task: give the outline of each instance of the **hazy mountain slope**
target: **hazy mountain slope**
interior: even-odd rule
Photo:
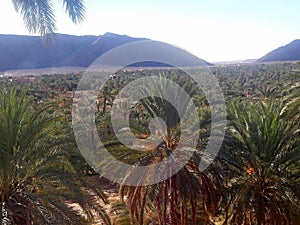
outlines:
[[[88,66],[96,59],[101,55],[110,50],[120,45],[137,41],[148,40],[150,39],[142,38],[134,38],[124,35],[120,35],[109,33],[107,33],[102,36],[97,36],[99,37],[94,38],[94,40],[90,42],[88,42],[81,46],[75,51],[66,58],[65,59],[62,63],[65,66],[77,66],[86,67]]]
[[[141,38],[133,38],[123,35],[118,35],[107,33],[101,36],[77,36],[61,34],[57,34],[53,45],[49,46],[45,46],[42,42],[39,37],[34,36],[14,35],[0,35],[0,71],[12,69],[29,69],[64,66],[80,66],[87,67],[98,57],[110,49],[123,44],[147,39]]]
[[[298,39],[299,40],[295,40],[288,44],[284,46],[278,48],[272,51],[264,56],[260,59],[259,58],[258,62],[266,62],[285,61],[293,61],[300,60],[300,40]]]
[[[106,52],[118,46],[138,41],[149,40],[145,38],[133,38],[126,35],[120,35],[111,33],[107,33],[99,36],[77,36],[61,34],[57,34],[54,43],[49,46],[45,46],[42,42],[39,37],[35,36],[13,35],[0,35],[0,71],[27,69],[34,69],[54,67],[88,67],[100,56]],[[155,62],[142,62],[135,66],[164,66],[163,64]],[[175,47],[168,47],[164,49],[168,55],[167,57],[178,53]],[[184,66],[198,65],[199,61],[195,58],[188,58],[191,60],[182,64]],[[204,61],[203,62],[207,65],[213,65]],[[153,54],[151,58],[156,58]]]

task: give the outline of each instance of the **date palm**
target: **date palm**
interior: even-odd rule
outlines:
[[[56,26],[55,15],[53,8],[53,1],[45,0],[12,0],[16,11],[22,15],[24,23],[26,27],[29,32],[41,35],[45,41],[49,41],[49,34],[53,34],[56,30]],[[85,12],[84,0],[63,0],[62,3],[64,7],[66,12],[69,16],[73,23],[79,23],[83,21]]]
[[[8,224],[18,224],[22,225],[33,224],[85,224],[93,218],[93,210],[101,216],[106,224],[110,224],[109,219],[103,208],[96,203],[95,196],[106,201],[104,194],[99,190],[92,183],[87,181],[81,173],[77,171],[71,162],[71,158],[69,146],[62,122],[54,110],[53,112],[51,105],[44,106],[33,104],[24,91],[18,91],[14,89],[8,90],[3,89],[0,93],[0,206],[0,214],[5,218],[0,218]],[[82,208],[83,212],[87,215],[86,219],[76,211],[70,207],[70,203],[76,203]],[[94,196],[87,194],[87,191],[94,193]]]
[[[205,173],[199,171],[197,166],[191,159],[188,164],[173,176],[159,183],[145,186],[121,186],[120,191],[122,198],[126,197],[126,202],[131,218],[131,224],[135,223],[142,225],[148,220],[155,224],[160,224],[165,225],[169,224],[174,225],[178,224],[185,225],[192,224],[196,225],[205,224],[210,224],[210,220],[217,214],[219,203],[219,194],[211,178]],[[147,163],[156,163],[156,157],[149,157]],[[170,171],[165,171],[163,172],[167,173]]]
[[[290,224],[294,216],[300,213],[300,189],[297,183],[299,176],[300,145],[299,134],[299,128],[284,117],[285,104],[273,101],[261,102],[239,102],[235,101],[230,108],[230,117],[232,125],[225,140],[225,149],[220,153],[220,157],[231,172],[227,182],[228,193],[224,224],[252,224],[261,225]]]
[[[165,123],[165,128],[160,127],[161,124],[156,124],[158,133],[151,132],[154,137],[157,133],[160,137],[161,142],[156,148],[150,144],[146,146],[148,150],[141,153],[132,153],[133,151],[127,150],[117,142],[106,145],[114,156],[118,159],[137,166],[146,166],[155,164],[161,162],[167,158],[172,157],[172,152],[176,151],[180,141],[180,146],[189,146],[195,136],[200,139],[199,148],[186,164],[177,173],[173,174],[172,169],[163,167],[147,171],[145,177],[141,177],[140,181],[148,179],[147,176],[151,173],[158,177],[165,174],[170,174],[169,177],[157,183],[146,185],[137,184],[134,186],[125,185],[127,180],[132,176],[130,171],[128,171],[128,176],[124,177],[124,184],[120,186],[120,194],[126,203],[131,220],[131,224],[143,224],[148,223],[165,225],[170,224],[175,225],[179,224],[183,225],[194,224],[210,224],[211,219],[217,214],[220,197],[212,178],[210,174],[199,171],[198,164],[209,133],[210,121],[210,112],[208,108],[204,108],[199,111],[200,131],[197,127],[195,120],[189,121],[190,118],[194,118],[190,114],[190,101],[185,101],[180,92],[176,89],[171,95],[176,103],[181,103],[180,107],[189,117],[180,117],[175,107],[164,98],[166,90],[171,91],[169,84],[162,74],[157,83],[143,86],[145,93],[156,93],[156,95],[141,99],[139,104],[135,106],[147,114],[149,120],[157,117],[162,118]],[[192,96],[198,93],[193,84],[186,76],[182,75],[181,79],[185,79],[182,85],[184,90],[189,94],[191,100]],[[183,138],[182,132],[183,128],[190,129],[189,138]],[[174,159],[173,165],[178,163],[180,159]],[[188,126],[191,121],[193,125],[192,128]]]

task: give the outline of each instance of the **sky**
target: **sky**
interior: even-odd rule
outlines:
[[[186,50],[202,59],[211,62],[251,59],[259,58],[274,49],[287,44],[296,39],[300,39],[300,0],[294,0],[179,0],[85,0],[86,12],[85,20],[80,25],[74,25],[65,13],[62,4],[62,0],[52,0],[56,16],[57,26],[57,33],[77,35],[101,35],[108,32],[136,37],[144,37],[168,43]],[[16,13],[11,0],[1,0],[0,7],[0,34],[15,34],[30,35],[24,25],[20,15]]]

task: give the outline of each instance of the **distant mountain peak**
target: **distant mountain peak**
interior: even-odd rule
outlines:
[[[258,60],[258,62],[267,62],[286,61],[296,61],[300,60],[300,39],[297,39],[284,46],[282,46],[270,52]]]
[[[109,32],[107,32],[103,35],[101,36],[110,37],[116,37],[123,36],[125,35],[121,35]]]

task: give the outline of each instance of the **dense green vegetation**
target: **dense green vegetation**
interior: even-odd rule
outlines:
[[[178,69],[134,70],[120,70],[117,77],[108,81],[99,93],[94,105],[98,134],[109,150],[119,160],[134,165],[148,165],[162,161],[175,150],[180,140],[180,129],[178,116],[169,104],[159,97],[143,99],[132,108],[129,116],[131,129],[138,138],[145,139],[151,135],[148,125],[151,118],[158,116],[167,120],[167,131],[162,135],[162,142],[157,148],[149,144],[145,146],[149,151],[139,152],[126,148],[118,141],[112,128],[110,114],[113,102],[120,90],[133,80],[151,75],[165,77],[179,84],[192,98],[197,108],[201,128],[196,134],[198,139],[197,150],[186,165],[177,173],[165,180],[156,184],[145,186],[129,186],[124,184],[118,185],[120,198],[109,202],[100,189],[89,177],[93,173],[98,176],[83,160],[77,148],[71,126],[71,114],[73,97],[82,74],[52,75],[36,76],[34,80],[0,78],[0,85],[3,90],[0,95],[0,156],[0,182],[1,212],[11,224],[89,224],[96,210],[105,224],[158,224],[162,225],[217,224],[244,225],[248,224],[263,225],[299,224],[300,218],[300,122],[300,63],[286,63],[282,64],[247,64],[212,67],[211,72],[218,80],[226,98],[228,113],[227,129],[221,150],[213,163],[204,171],[199,171],[198,166],[209,137],[211,128],[211,113],[208,101],[201,90],[195,87],[193,80]],[[70,207],[70,202],[79,204],[85,213],[80,214]],[[102,202],[112,205],[105,213]],[[82,215],[88,215],[87,221]]]
[[[96,210],[105,221],[109,221],[106,213],[93,197],[87,193],[92,192],[98,197],[99,201],[105,201],[105,196],[97,186],[86,178],[80,170],[78,163],[78,154],[73,147],[73,140],[68,127],[63,121],[63,117],[59,111],[54,110],[55,105],[52,103],[33,104],[33,98],[26,96],[26,92],[12,88],[10,89],[3,89],[0,94],[0,116],[1,120],[0,129],[0,185],[1,207],[0,211],[2,216],[1,220],[5,224],[46,224],[84,224],[92,219],[92,210]],[[78,203],[88,217],[87,220],[81,216],[66,203]]]

